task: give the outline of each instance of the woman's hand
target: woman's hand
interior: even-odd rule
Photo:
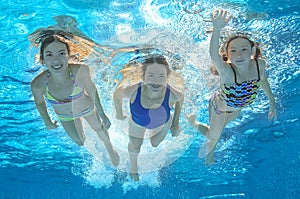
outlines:
[[[54,129],[58,127],[57,121],[56,121],[46,124],[47,131],[48,130]]]
[[[172,134],[173,137],[177,137],[180,133],[181,131],[181,127],[177,124],[172,124],[170,128],[170,130]]]
[[[214,29],[219,30],[223,28],[227,25],[229,21],[232,17],[229,12],[228,12],[225,10],[215,10],[212,14],[212,20]]]
[[[111,125],[111,123],[108,117],[104,115],[105,116],[101,116],[103,117],[101,118],[103,123],[102,124],[105,129],[109,129]]]

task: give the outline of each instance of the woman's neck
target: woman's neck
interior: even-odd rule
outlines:
[[[143,95],[149,99],[155,99],[160,98],[164,96],[166,91],[166,87],[165,87],[159,91],[156,92],[151,90],[151,89],[146,86],[144,87],[144,91]]]
[[[70,74],[68,69],[66,69],[66,70],[59,73],[53,73],[49,72],[52,78],[55,82],[64,82],[70,78]]]

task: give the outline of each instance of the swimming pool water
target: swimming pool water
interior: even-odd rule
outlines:
[[[235,0],[202,1],[150,0],[137,1],[119,0],[62,0],[52,1],[30,0],[6,1],[2,0],[0,18],[0,56],[1,60],[0,91],[0,198],[163,198],[300,198],[299,177],[300,154],[299,137],[300,66],[299,49],[300,43],[299,2],[294,0],[257,1]],[[127,171],[128,165],[126,146],[128,141],[125,134],[125,127],[114,120],[111,96],[118,75],[117,71],[129,57],[122,55],[118,56],[110,66],[92,64],[94,79],[100,94],[105,110],[112,119],[113,125],[111,131],[113,144],[117,146],[122,155],[121,165],[117,171],[105,163],[107,159],[100,143],[87,131],[91,139],[86,145],[87,150],[76,146],[66,135],[61,127],[52,131],[46,130],[35,108],[30,89],[30,81],[44,68],[33,61],[38,49],[31,48],[26,36],[41,27],[46,27],[54,24],[52,17],[64,14],[72,16],[78,21],[79,28],[96,42],[118,47],[143,43],[149,43],[180,57],[187,64],[180,71],[186,83],[186,98],[180,122],[184,132],[177,138],[167,137],[159,149],[149,149],[147,140],[143,149],[146,155],[149,150],[161,150],[155,157],[149,156],[144,159],[154,158],[161,166],[154,165],[142,174],[140,182],[135,183],[128,179]],[[267,118],[268,104],[265,96],[261,93],[253,105],[242,112],[241,116],[229,125],[224,132],[216,153],[217,163],[206,168],[203,159],[198,159],[198,151],[204,139],[189,126],[183,115],[195,111],[202,122],[208,121],[207,104],[209,97],[217,87],[217,81],[208,71],[210,60],[207,54],[211,23],[209,21],[210,13],[217,8],[226,8],[236,17],[231,24],[232,29],[248,31],[258,41],[263,43],[263,53],[270,65],[267,72],[278,106],[279,116],[277,122],[269,122]]]

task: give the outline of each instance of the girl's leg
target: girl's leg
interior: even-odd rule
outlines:
[[[92,113],[86,116],[84,116],[84,119],[88,122],[92,129],[96,132],[98,136],[103,142],[108,152],[112,162],[114,166],[117,166],[119,163],[119,157],[118,153],[114,150],[109,137],[108,131],[102,126],[102,122],[99,116],[97,111],[93,111]]]
[[[240,109],[239,111],[235,111],[231,113],[216,113],[214,110],[214,106],[213,108],[210,104],[209,108],[209,112],[210,126],[207,136],[210,139],[207,143],[207,151],[206,164],[213,164],[214,162],[214,153],[217,143],[218,142],[223,130],[228,123],[240,115]]]
[[[214,153],[216,146],[217,143],[221,135],[223,130],[226,125],[227,124],[225,120],[226,116],[226,113],[217,114],[219,113],[217,113],[212,110],[211,112],[210,110],[210,126],[209,130],[207,134],[208,141],[206,144],[206,148],[205,154],[207,154],[206,159],[206,164],[213,164],[214,162]]]
[[[133,180],[138,181],[139,179],[137,162],[137,158],[140,151],[141,147],[142,146],[145,132],[146,129],[137,125],[130,119],[129,120],[129,139],[130,141],[128,145],[128,149],[130,162],[130,176]]]
[[[81,120],[79,119],[74,119],[76,120],[66,121],[61,121],[61,123],[64,129],[71,139],[79,146],[83,146],[85,141],[85,138],[82,126]]]

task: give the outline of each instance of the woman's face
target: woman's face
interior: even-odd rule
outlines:
[[[161,64],[154,63],[148,65],[146,70],[144,74],[144,84],[149,87],[152,91],[156,92],[159,91],[165,87],[167,82],[168,77],[167,72],[166,66]]]
[[[66,44],[57,41],[54,42],[49,44],[44,50],[43,54],[44,58],[43,62],[51,72],[59,72],[67,68],[68,66],[68,52]]]
[[[227,50],[227,55],[232,64],[233,64],[236,66],[249,66],[250,59],[252,54],[252,48],[249,41],[247,39],[243,38],[236,38],[229,43]]]

